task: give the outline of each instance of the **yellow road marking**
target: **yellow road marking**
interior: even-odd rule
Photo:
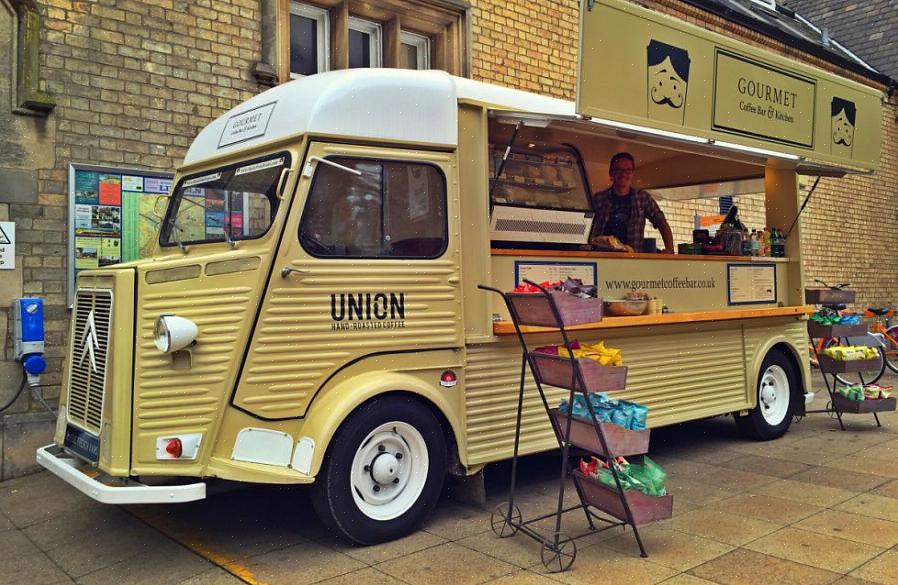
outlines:
[[[177,523],[167,522],[161,517],[146,517],[140,516],[129,510],[133,516],[205,559],[236,577],[249,585],[269,585],[265,582],[256,580],[251,570],[234,561],[229,559],[226,555],[220,554],[210,549],[200,542],[187,538],[179,529]]]
[[[227,557],[219,554],[200,543],[178,538],[173,535],[170,535],[183,545],[202,557],[250,585],[267,585],[267,583],[256,580],[253,575],[252,571],[236,562],[227,560]]]

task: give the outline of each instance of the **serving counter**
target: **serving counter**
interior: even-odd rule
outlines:
[[[794,316],[800,319],[806,319],[808,315],[814,312],[814,307],[808,306],[797,306],[795,307],[781,307],[695,312],[673,313],[619,317],[605,317],[599,322],[569,327],[565,328],[570,331],[605,329],[686,323],[735,320],[761,318]],[[494,321],[493,326],[494,334],[499,335],[515,334],[515,330],[512,321]],[[550,327],[521,326],[521,333],[541,333],[553,331]]]
[[[737,262],[778,263],[790,263],[790,258],[743,256],[706,255],[621,252],[587,251],[579,250],[538,250],[516,249],[491,249],[491,256],[516,256],[564,258],[589,258],[623,260],[630,259],[643,260]]]

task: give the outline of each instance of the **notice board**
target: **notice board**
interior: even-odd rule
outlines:
[[[157,210],[157,202],[170,194],[173,174],[169,173],[89,165],[71,164],[69,171],[69,272],[68,293],[69,305],[73,302],[75,276],[79,270],[91,269],[139,259],[147,256],[157,236],[162,219]]]

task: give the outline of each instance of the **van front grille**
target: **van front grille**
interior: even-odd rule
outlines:
[[[107,354],[110,340],[112,305],[112,291],[95,289],[79,289],[76,294],[74,306],[74,328],[71,343],[69,370],[68,416],[70,421],[99,435],[106,380]]]

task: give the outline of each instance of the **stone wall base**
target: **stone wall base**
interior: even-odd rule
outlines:
[[[0,482],[36,472],[42,469],[35,461],[36,448],[52,443],[56,420],[54,416],[46,412],[41,413],[22,413],[0,416]]]

